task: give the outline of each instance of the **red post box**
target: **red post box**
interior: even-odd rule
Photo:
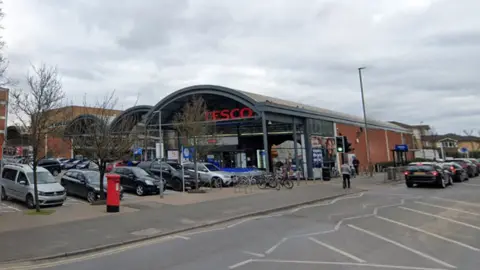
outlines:
[[[120,202],[120,176],[116,174],[107,174],[107,199],[106,208],[107,212],[119,212]]]

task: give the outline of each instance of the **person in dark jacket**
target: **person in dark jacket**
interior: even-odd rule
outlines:
[[[359,167],[360,163],[358,159],[355,157],[353,157],[352,163],[354,167],[355,171],[355,174],[358,175],[359,173]]]

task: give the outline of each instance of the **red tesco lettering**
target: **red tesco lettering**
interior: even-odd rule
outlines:
[[[205,118],[207,121],[210,120],[215,120],[213,121],[219,120],[240,119],[253,117],[254,113],[253,110],[247,107],[243,107],[245,108],[240,108],[228,109],[209,111],[205,112]]]

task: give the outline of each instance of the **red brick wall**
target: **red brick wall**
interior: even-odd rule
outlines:
[[[56,137],[49,135],[51,136],[47,136],[47,150],[51,157],[57,157],[72,158],[71,155],[71,144],[70,140]],[[45,153],[45,147],[44,143],[42,143],[39,149],[39,157],[43,157],[47,155],[47,153]]]
[[[401,133],[391,131],[387,131],[388,141],[388,147],[387,144],[387,139],[385,135],[385,130],[375,129],[369,128],[368,133],[370,148],[371,162],[374,164],[389,161],[387,150],[393,149],[395,144],[402,144]],[[354,149],[356,149],[353,152],[360,161],[361,166],[367,165],[367,155],[365,137],[365,132],[364,128],[362,133],[359,128],[361,127],[337,123],[337,133],[346,136]],[[406,141],[411,143],[411,135],[409,134],[404,134]],[[394,160],[393,157],[390,153],[390,161]],[[407,140],[409,136],[410,140]]]

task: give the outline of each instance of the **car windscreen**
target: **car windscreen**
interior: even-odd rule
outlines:
[[[409,171],[431,171],[435,170],[433,166],[429,165],[417,165],[413,166],[410,166],[406,169]]]
[[[37,184],[48,184],[57,183],[57,180],[47,171],[48,172],[41,171],[43,172],[37,172]],[[34,182],[34,177],[33,172],[26,173],[28,178],[33,185]]]
[[[96,184],[100,183],[100,173],[96,171],[84,171],[83,173],[86,178],[87,178],[90,183]]]
[[[220,169],[216,166],[212,164],[205,164],[205,167],[210,171],[220,171]]]
[[[137,167],[131,167],[133,168],[129,168],[135,175],[136,176],[138,177],[153,176],[152,174],[145,170],[141,168]]]

